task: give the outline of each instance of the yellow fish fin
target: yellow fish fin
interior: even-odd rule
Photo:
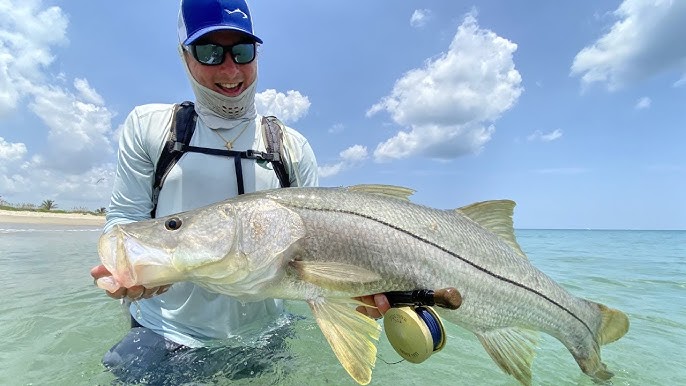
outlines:
[[[326,289],[343,289],[350,288],[351,285],[356,285],[382,280],[381,276],[377,273],[358,266],[336,262],[296,261],[289,263],[297,272],[300,279]]]
[[[466,216],[485,228],[496,234],[515,250],[522,257],[527,258],[516,240],[514,233],[513,216],[515,202],[510,200],[494,200],[490,201],[485,201],[472,204],[456,209],[456,211]]]
[[[602,304],[596,303],[601,312],[602,318],[601,326],[598,334],[599,336],[599,343],[602,345],[616,341],[627,333],[629,329],[629,320],[626,314],[618,310],[610,308]]]
[[[531,367],[538,339],[538,335],[535,331],[518,328],[506,328],[477,333],[477,336],[487,352],[502,370],[516,378],[522,384],[527,386],[531,384]]]
[[[372,319],[356,311],[354,307],[357,303],[350,299],[332,299],[319,298],[307,301],[321,330],[339,361],[351,377],[359,384],[366,385],[371,382],[372,370],[375,365],[377,349],[374,341],[378,341],[381,329],[378,323]]]
[[[595,302],[589,301],[593,305],[597,306],[601,317],[601,322],[595,334],[595,339],[598,344],[594,345],[589,353],[581,357],[575,356],[576,360],[583,372],[598,381],[607,381],[614,375],[601,360],[600,351],[600,345],[602,345],[613,342],[625,335],[629,328],[629,320],[626,314],[620,311]]]
[[[372,184],[361,184],[348,187],[348,191],[364,192],[367,193],[378,194],[386,196],[404,200],[409,201],[409,197],[415,192],[413,189],[397,186],[392,185]]]

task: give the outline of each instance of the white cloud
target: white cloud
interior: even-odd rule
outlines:
[[[114,114],[105,106],[104,99],[91,87],[86,79],[75,79],[71,88],[63,86],[69,82],[64,73],[55,74],[51,73],[51,66],[57,59],[52,51],[54,47],[68,43],[67,34],[68,19],[62,10],[56,6],[44,8],[41,1],[31,0],[22,1],[0,0],[0,117],[20,106],[26,106],[41,119],[46,127],[24,127],[28,137],[47,136],[47,145],[43,153],[33,153],[29,141],[25,143],[9,143],[3,139],[0,143],[0,189],[8,202],[17,197],[22,202],[59,198],[66,203],[62,208],[69,208],[68,202],[80,202],[104,205],[112,185],[100,183],[96,186],[90,182],[94,177],[103,178],[113,171],[114,166],[108,163],[113,155],[111,121]]]
[[[0,116],[16,108],[20,99],[30,93],[33,84],[41,82],[46,78],[45,69],[53,62],[54,57],[50,50],[51,46],[67,43],[66,30],[68,20],[59,7],[52,7],[42,10],[37,8],[41,2],[31,1],[15,1],[1,0],[0,5]]]
[[[686,35],[686,1],[662,0],[625,0],[613,14],[617,20],[608,33],[598,39],[595,43],[582,49],[576,56],[571,68],[571,74],[581,76],[582,85],[587,86],[596,82],[604,85],[611,91],[666,71],[676,69],[682,75],[686,70],[686,45],[681,44],[681,36]]]
[[[320,178],[324,178],[336,175],[340,173],[343,169],[344,166],[342,162],[337,162],[339,163],[332,164],[328,164],[322,165],[318,167],[318,174]]]
[[[292,123],[306,115],[311,104],[307,96],[303,96],[299,91],[290,90],[285,94],[272,89],[268,89],[263,92],[256,94],[255,98],[258,113],[264,115],[273,115],[285,122]]]
[[[529,141],[533,141],[550,142],[558,139],[563,136],[563,131],[559,129],[555,130],[547,133],[537,130],[526,138]]]
[[[425,67],[411,70],[396,82],[391,93],[369,109],[367,117],[382,111],[388,112],[395,123],[411,129],[400,133],[378,145],[374,153],[375,159],[379,161],[402,158],[417,155],[446,159],[455,158],[465,154],[478,152],[490,139],[495,129],[491,123],[514,105],[522,92],[521,77],[514,65],[513,54],[517,47],[514,43],[497,35],[492,31],[480,28],[474,14],[468,14],[458,29],[447,51],[435,59],[426,61]]]
[[[37,166],[58,170],[69,173],[82,173],[97,164],[107,161],[114,151],[110,143],[109,137],[113,115],[106,107],[82,101],[74,94],[64,89],[53,86],[40,87],[41,92],[37,93],[33,101],[29,104],[29,108],[39,117],[49,129],[48,138],[50,145],[44,154],[49,161]]]
[[[33,167],[41,161],[34,157],[31,161],[27,161],[22,167],[10,173],[0,173],[0,189],[4,199],[13,204],[31,203],[36,204],[46,199],[51,199],[56,201],[61,209],[72,209],[76,207],[83,207],[94,209],[108,204],[115,171],[115,164],[104,164],[93,167],[82,173],[71,173],[67,174],[58,171]]]
[[[344,131],[345,127],[342,123],[336,123],[338,124],[334,124],[328,131],[330,134],[334,134],[339,133]]]
[[[413,27],[423,27],[431,17],[431,11],[427,9],[416,9],[413,13],[410,19],[410,25]]]
[[[91,87],[86,79],[75,79],[74,84],[75,89],[78,91],[80,96],[84,101],[89,102],[95,105],[104,105],[104,101],[102,97]]]
[[[6,141],[3,137],[0,137],[0,160],[7,162],[16,161],[21,159],[27,154],[27,149],[24,143],[10,143]]]
[[[341,152],[340,156],[345,162],[352,163],[356,162],[361,161],[367,158],[368,153],[366,147],[359,145],[355,145]]]
[[[635,106],[635,109],[641,110],[642,109],[646,109],[650,107],[652,102],[650,98],[646,97],[641,97],[637,102]]]
[[[339,153],[339,159],[336,163],[323,165],[319,167],[319,176],[323,178],[330,177],[350,168],[354,167],[360,164],[368,158],[368,151],[366,147],[359,145],[354,145]]]

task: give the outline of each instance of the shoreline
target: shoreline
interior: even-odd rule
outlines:
[[[0,223],[25,224],[47,224],[66,225],[89,226],[103,226],[105,222],[105,216],[98,216],[90,214],[74,213],[56,213],[44,212],[22,211],[16,211],[0,210]]]

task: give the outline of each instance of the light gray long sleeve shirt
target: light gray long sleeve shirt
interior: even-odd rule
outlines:
[[[203,346],[212,340],[228,338],[265,327],[283,312],[283,301],[275,299],[244,303],[227,296],[211,293],[189,282],[175,283],[166,293],[131,305],[130,311],[139,323],[175,342],[191,347]],[[173,105],[151,104],[136,107],[127,118],[121,133],[116,176],[105,228],[105,232],[116,225],[150,218],[155,167],[163,148],[173,115]],[[236,171],[233,158],[196,153],[185,153],[168,175],[159,196],[157,211],[158,217],[202,207],[237,195]],[[292,186],[316,186],[318,182],[316,159],[308,141],[293,129],[286,127],[284,134],[285,162]],[[262,116],[257,117],[229,130],[218,130],[224,138],[233,142],[235,151],[251,150],[266,151],[260,125]],[[270,164],[243,159],[242,164],[245,193],[280,187],[279,181]],[[199,118],[190,145],[201,147],[224,149],[225,141]]]

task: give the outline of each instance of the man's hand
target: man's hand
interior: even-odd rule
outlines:
[[[373,307],[358,306],[357,311],[374,319],[378,319],[382,317],[391,307],[385,295],[383,294],[377,294],[360,297],[353,298]]]
[[[152,288],[146,288],[142,286],[135,286],[128,288],[120,288],[114,292],[105,291],[108,296],[115,299],[120,299],[127,297],[132,300],[147,299],[163,293],[167,291],[171,285],[166,285]],[[91,269],[90,274],[96,281],[100,278],[110,276],[112,275],[102,264]]]

